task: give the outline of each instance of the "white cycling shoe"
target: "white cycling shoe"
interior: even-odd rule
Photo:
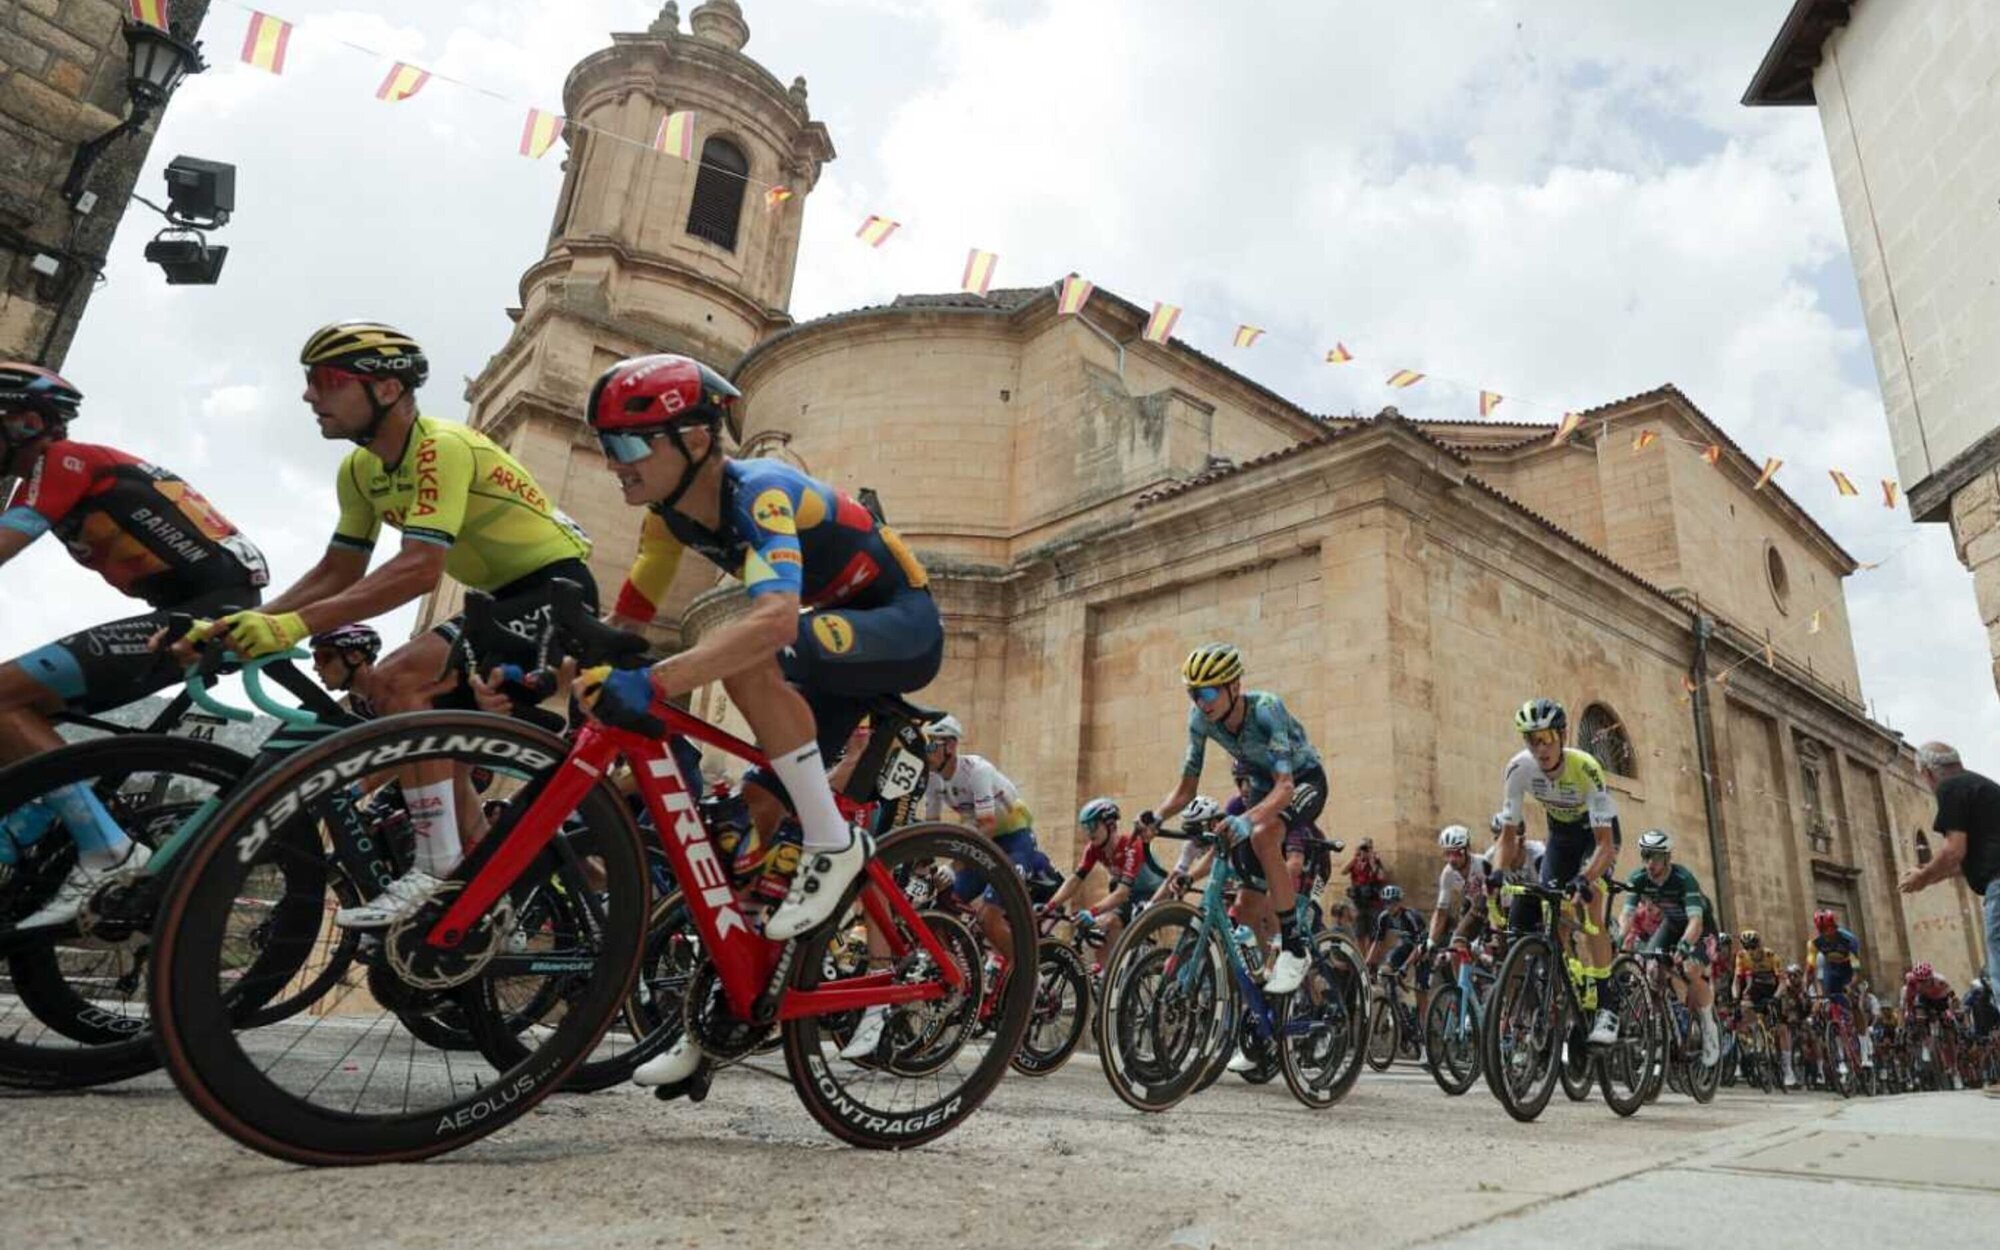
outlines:
[[[342,908],[334,912],[334,923],[341,928],[360,930],[384,928],[415,913],[444,885],[442,880],[421,869],[413,868],[387,884],[377,896],[360,905]]]
[[[1225,1067],[1228,1071],[1234,1073],[1243,1073],[1255,1070],[1257,1065],[1239,1045]]]
[[[16,931],[65,925],[75,922],[83,904],[100,888],[115,881],[136,875],[150,859],[151,852],[144,844],[132,842],[125,857],[119,863],[103,869],[92,869],[80,861],[74,865],[54,895],[39,909],[17,923]]]
[[[873,1056],[880,1045],[888,1017],[887,1007],[871,1007],[866,1009],[849,1042],[839,1052],[841,1058],[851,1061],[865,1060]]]
[[[1595,1046],[1608,1046],[1617,1042],[1619,1033],[1617,1016],[1610,1010],[1601,1008],[1598,1012],[1592,1029],[1588,1037],[1588,1044]]]
[[[1263,993],[1275,995],[1291,993],[1298,989],[1310,964],[1307,956],[1290,952],[1281,948],[1273,964],[1263,987]]]
[[[703,1052],[685,1034],[665,1052],[647,1061],[634,1071],[631,1082],[642,1087],[654,1087],[678,1084],[693,1076],[703,1062]]]
[[[779,942],[805,935],[831,919],[849,885],[864,867],[868,854],[868,842],[857,832],[850,830],[850,842],[845,848],[831,850],[806,848],[785,900],[767,920],[763,931],[766,937]]]

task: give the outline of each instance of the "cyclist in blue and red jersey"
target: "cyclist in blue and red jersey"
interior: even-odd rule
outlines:
[[[67,427],[78,416],[82,393],[53,371],[23,363],[0,363],[0,478],[21,478],[0,509],[0,564],[5,564],[43,534],[54,533],[77,560],[122,594],[146,603],[148,611],[79,631],[0,665],[0,764],[61,747],[51,718],[63,712],[94,714],[124,705],[181,680],[171,656],[152,650],[148,639],[165,626],[170,611],[202,616],[257,604],[268,576],[261,552],[181,477],[122,450],[70,440]],[[144,866],[147,850],[129,839],[86,786],[67,786],[11,819],[0,836],[10,856],[15,845],[61,822],[77,844],[78,864],[47,904],[18,923],[22,929],[62,925],[73,921],[82,902],[103,883]]]
[[[1814,934],[1808,941],[1808,956],[1817,969],[1820,989],[1831,1010],[1845,1012],[1850,1022],[1855,1020],[1854,1005],[1846,992],[1857,971],[1861,947],[1857,937],[1840,925],[1838,915],[1830,909],[1821,909],[1813,915]],[[1861,1038],[1862,1059],[1865,1066],[1872,1059],[1864,1032]]]
[[[618,598],[614,620],[643,621],[664,595],[684,550],[691,549],[740,579],[750,597],[750,610],[649,670],[590,670],[579,678],[577,693],[602,721],[637,731],[659,732],[649,704],[719,680],[772,763],[744,777],[744,795],[758,828],[768,836],[788,807],[799,817],[804,852],[790,892],[764,925],[770,939],[794,939],[832,918],[866,858],[866,843],[849,828],[835,803],[827,772],[875,697],[917,691],[934,679],[942,663],[944,635],[925,571],[894,531],[849,495],[774,459],[738,460],[722,455],[719,432],[741,395],[715,371],[687,357],[665,354],[623,360],[597,379],[586,414],[630,504],[647,507],[638,557]],[[697,1072],[702,1052],[687,1038],[634,1074],[642,1085],[676,1085]]]

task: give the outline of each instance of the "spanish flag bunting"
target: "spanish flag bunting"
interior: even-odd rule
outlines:
[[[1258,339],[1265,333],[1263,329],[1245,324],[1237,326],[1233,340],[1233,346],[1237,348],[1247,348],[1253,346]]]
[[[1829,470],[1829,475],[1838,494],[1843,497],[1852,497],[1858,495],[1858,491],[1850,479],[1842,472],[1838,470]]]
[[[294,24],[253,9],[241,52],[242,61],[273,74],[282,74],[287,47]]]
[[[1058,305],[1058,314],[1064,316],[1077,315],[1088,301],[1094,289],[1093,283],[1072,273],[1063,280],[1060,291]]]
[[[1783,464],[1781,459],[1773,457],[1767,459],[1761,472],[1753,487],[1753,491],[1760,490],[1768,483]]]
[[[1884,502],[1884,506],[1893,509],[1896,505],[1898,489],[1898,483],[1890,479],[1882,479],[1881,484]]]
[[[1551,446],[1562,446],[1581,425],[1581,416],[1573,412],[1565,412],[1551,441]]]
[[[537,108],[530,108],[527,113],[518,153],[527,158],[538,158],[544,155],[561,133],[564,119],[560,116]]]
[[[656,132],[653,144],[654,149],[685,161],[693,159],[696,113],[692,111],[676,111],[663,117]]]
[[[1144,332],[1144,337],[1147,341],[1163,344],[1169,340],[1182,312],[1182,307],[1162,302],[1156,302]]]
[[[1644,430],[1639,433],[1634,441],[1632,450],[1636,454],[1643,451],[1658,441],[1660,436],[1656,430]]]
[[[1399,389],[1406,389],[1422,381],[1425,375],[1421,372],[1405,369],[1399,369],[1386,379],[1386,385]]]
[[[1701,454],[1701,458],[1712,466],[1718,464],[1722,449],[1719,444],[1709,444]]]
[[[990,290],[998,255],[975,248],[969,251],[961,282],[961,290],[983,296]]]
[[[781,185],[769,187],[764,194],[766,210],[774,210],[786,201],[794,197],[794,192],[788,187]]]
[[[1352,353],[1342,344],[1337,342],[1335,346],[1327,352],[1325,359],[1326,363],[1335,364],[1347,363],[1353,359]]]
[[[1771,643],[1767,642],[1764,649],[1764,656],[1767,666],[1771,667],[1775,667],[1774,649]]]
[[[395,63],[385,77],[376,94],[378,100],[391,103],[399,102],[415,95],[427,82],[430,76],[429,72],[399,61]]]
[[[1503,401],[1504,397],[1497,393],[1481,390],[1478,399],[1478,409],[1480,417],[1486,417],[1491,415]]]
[[[132,20],[164,31],[168,29],[167,12],[169,0],[129,0],[129,12]]]
[[[1821,631],[1823,611],[1817,608],[1812,614],[1810,621],[1808,630],[1809,634],[1816,634]]]
[[[855,236],[872,246],[878,248],[899,228],[900,223],[877,215],[871,215],[866,218]]]

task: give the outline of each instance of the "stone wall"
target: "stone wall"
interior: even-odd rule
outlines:
[[[61,365],[127,202],[157,126],[157,117],[106,150],[84,185],[99,198],[91,213],[78,216],[59,194],[79,145],[117,127],[129,109],[130,56],[122,33],[127,6],[120,0],[12,0],[0,9],[0,358],[39,360],[55,368]],[[169,5],[175,28],[191,40],[207,14],[207,0],[174,0]],[[44,277],[29,267],[37,252],[46,252],[62,262],[58,273]]]

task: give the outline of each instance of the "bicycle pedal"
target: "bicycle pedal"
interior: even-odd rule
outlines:
[[[712,1083],[712,1070],[705,1064],[684,1081],[654,1088],[654,1096],[660,1101],[669,1102],[684,1098],[693,1103],[704,1102]]]

